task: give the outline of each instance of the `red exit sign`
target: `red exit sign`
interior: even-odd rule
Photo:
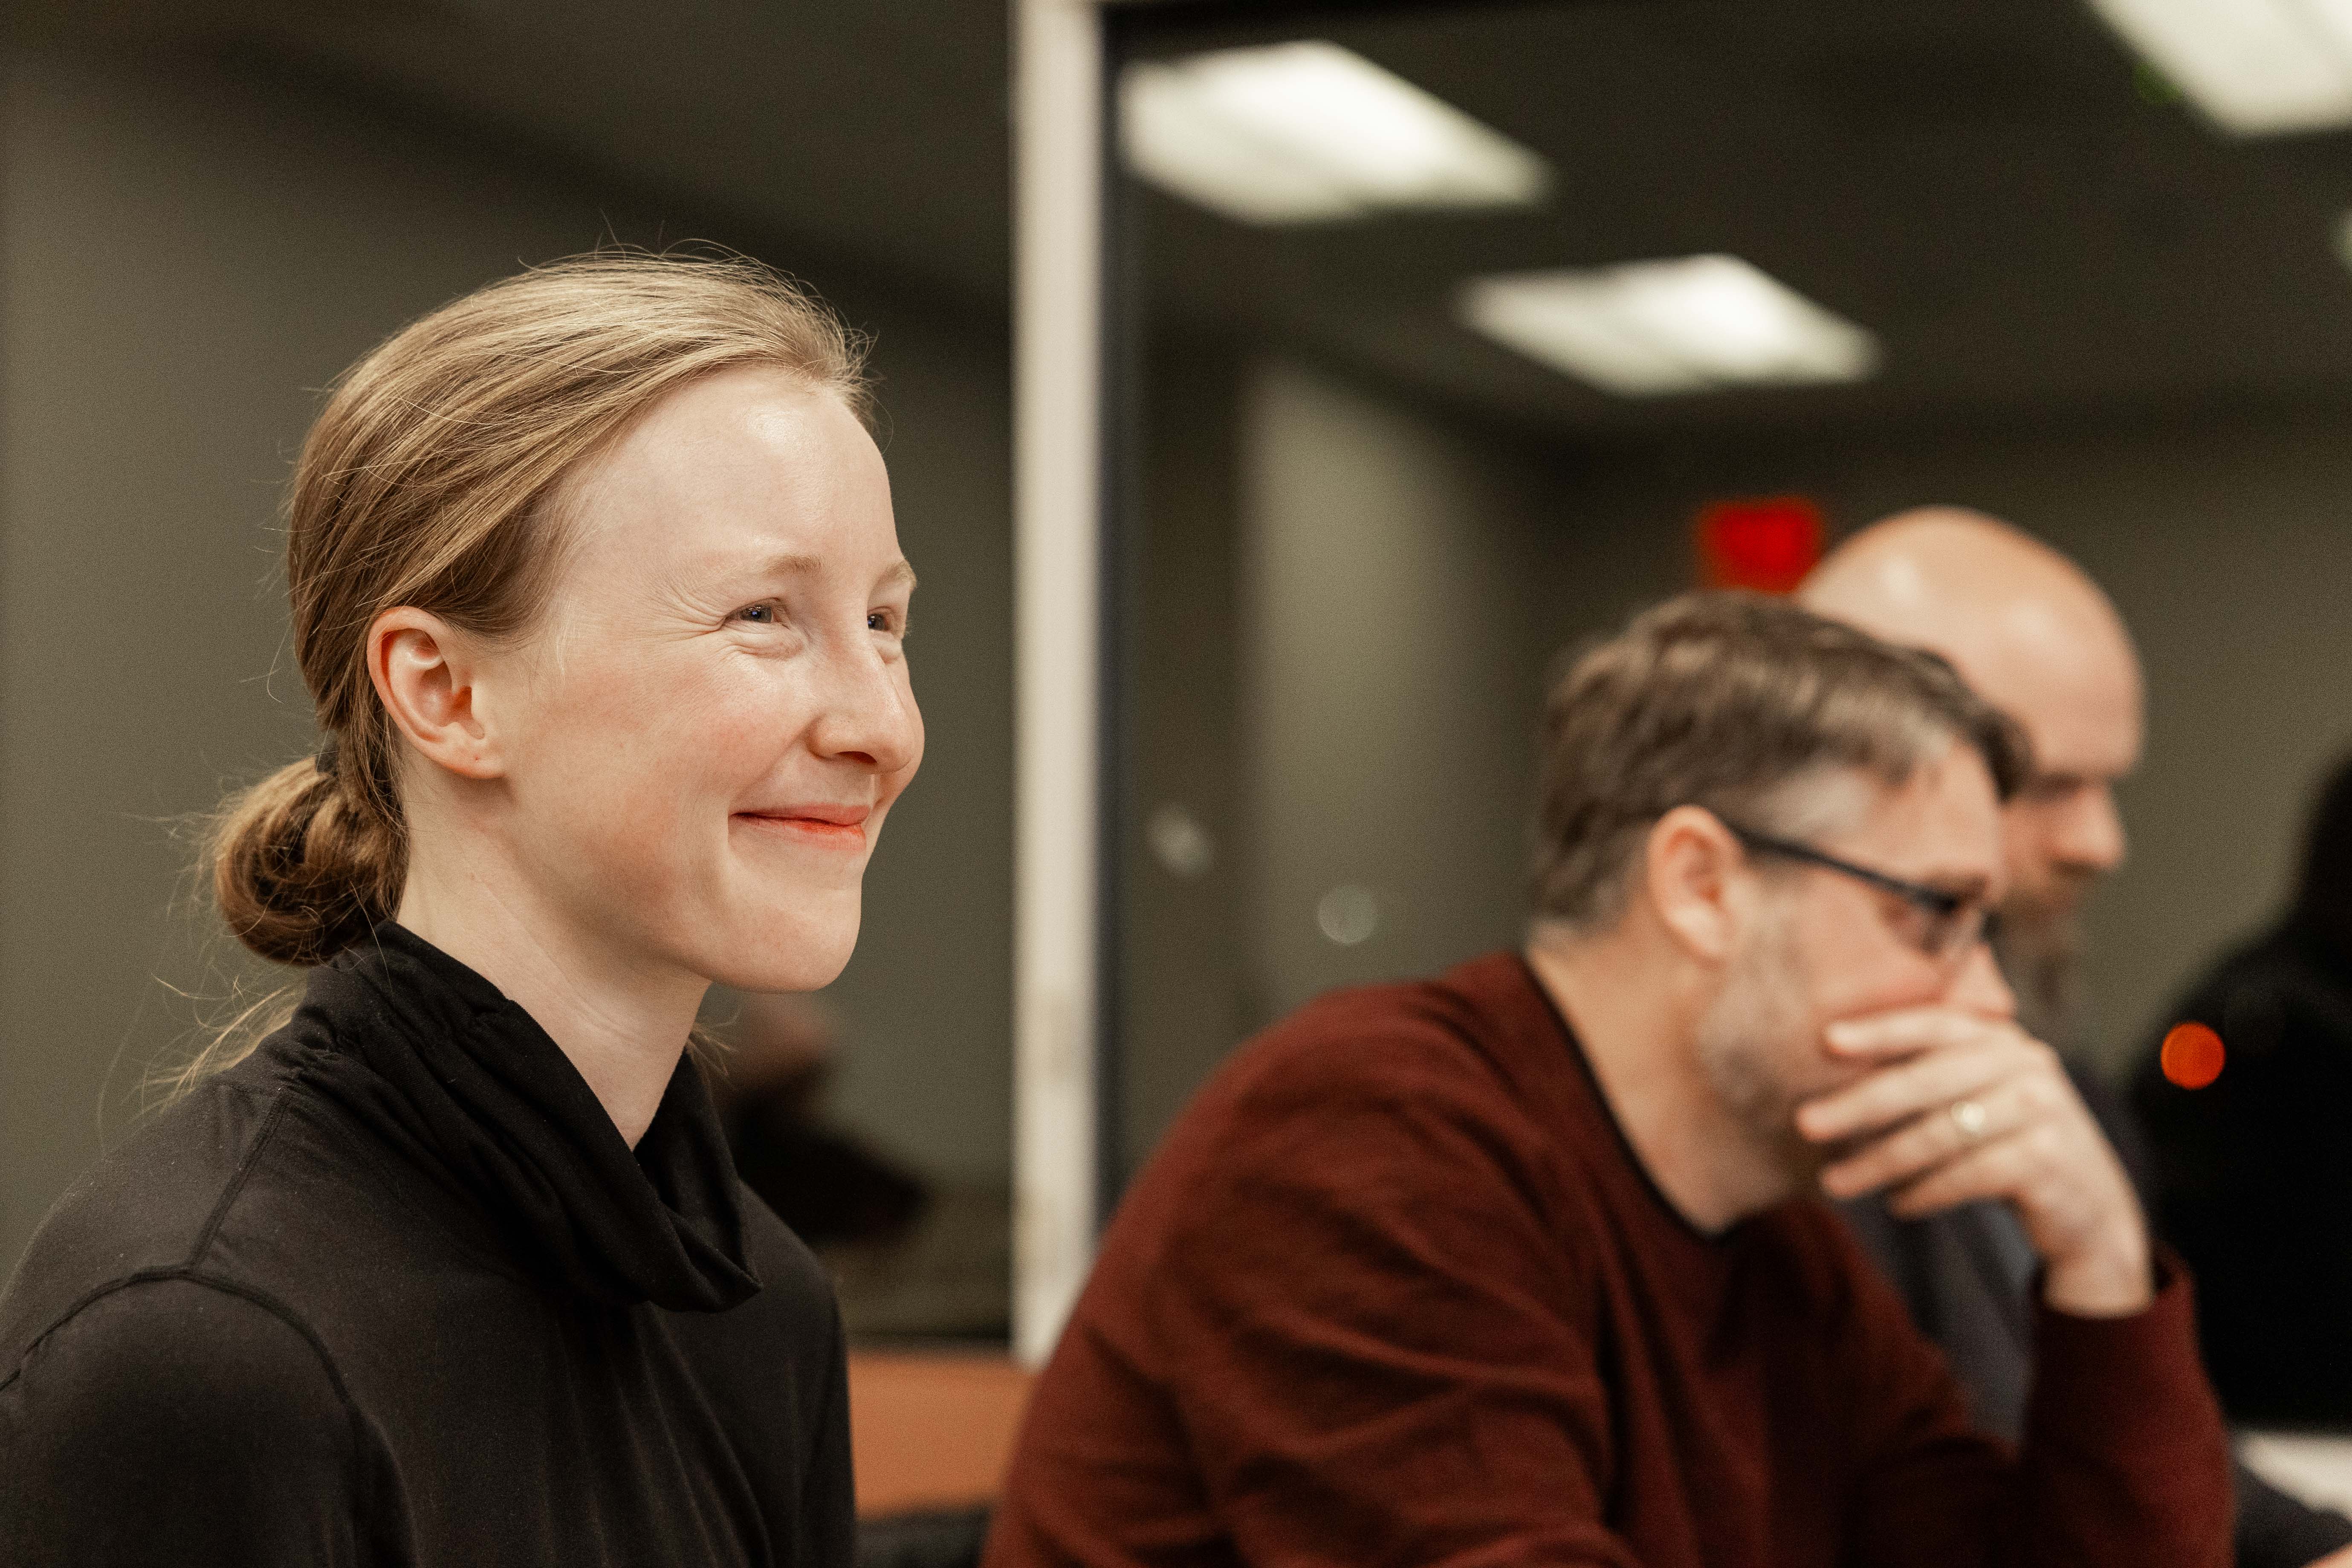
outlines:
[[[1737,588],[1784,595],[1793,591],[1822,557],[1826,537],[1826,517],[1819,503],[1798,494],[1719,500],[1701,508],[1695,531],[1701,581],[1708,588]]]

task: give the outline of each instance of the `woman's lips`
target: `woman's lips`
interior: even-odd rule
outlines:
[[[763,830],[780,833],[807,844],[839,848],[863,848],[866,841],[866,821],[873,815],[870,806],[812,805],[737,813],[737,818]]]

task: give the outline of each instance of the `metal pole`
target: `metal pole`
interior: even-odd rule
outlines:
[[[1048,1356],[1091,1263],[1098,1220],[1097,1062],[1100,1045],[1102,673],[1102,26],[1094,0],[1014,0],[1015,581],[1014,1352],[1033,1366]]]

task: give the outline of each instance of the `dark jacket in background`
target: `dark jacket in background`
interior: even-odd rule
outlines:
[[[2227,1051],[2221,1074],[2204,1089],[2184,1090],[2163,1079],[2154,1041],[2135,1077],[2132,1090],[2157,1157],[2154,1216],[2159,1231],[2191,1261],[2200,1283],[2200,1331],[2206,1360],[2227,1411],[2248,1422],[2352,1426],[2352,961],[2308,923],[2294,921],[2228,956],[2174,1008],[2167,1023],[2194,1019],[2219,1031]]]
[[[1924,1220],[1897,1220],[1876,1194],[1839,1205],[1867,1252],[1902,1295],[1917,1327],[1942,1349],[1982,1426],[2014,1441],[2021,1436],[2032,1373],[2032,1290],[2039,1262],[2013,1214],[2004,1204],[1974,1204]],[[2280,1491],[2240,1463],[2234,1470],[2236,1559],[2239,1568],[2299,1568],[2352,1542],[2352,1519],[2308,1506]],[[2150,1190],[2151,1159],[2126,1105],[2094,1074],[2070,1063],[2074,1082],[2143,1195]],[[2217,1280],[2190,1257],[2198,1279],[2200,1321],[2208,1321]]]
[[[805,1249],[736,1179],[698,1068],[685,1061],[634,1154],[569,1060],[527,1015],[480,977],[399,927],[314,973],[294,1023],[158,1117],[72,1190],[43,1225],[0,1303],[0,1562],[14,1567],[293,1568],[329,1565],[847,1565],[854,1547],[844,1351],[830,1292]]]

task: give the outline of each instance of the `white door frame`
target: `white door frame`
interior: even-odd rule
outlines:
[[[1092,1262],[1100,1208],[1100,1068],[1104,1037],[1104,308],[1105,35],[1098,0],[1013,0],[1015,679],[1013,1352],[1025,1364],[1040,1364],[1050,1352]]]

